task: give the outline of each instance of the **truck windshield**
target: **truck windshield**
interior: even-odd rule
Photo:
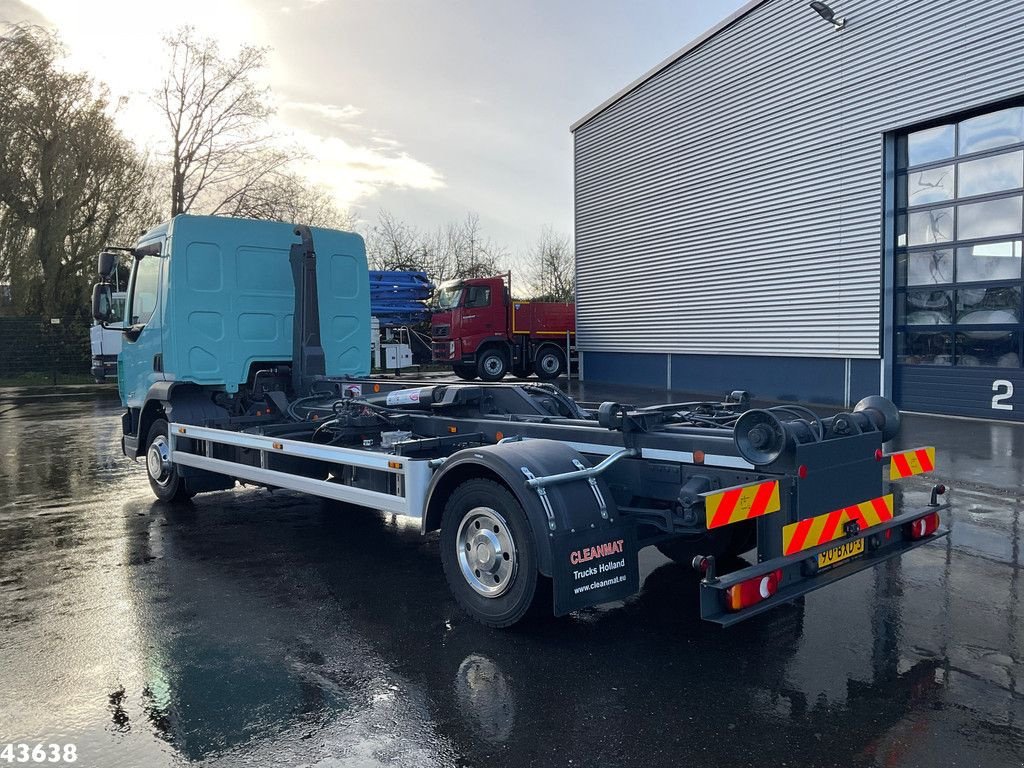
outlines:
[[[461,284],[457,283],[447,283],[441,285],[436,294],[436,304],[438,309],[443,310],[447,310],[457,307],[460,303],[463,291]]]

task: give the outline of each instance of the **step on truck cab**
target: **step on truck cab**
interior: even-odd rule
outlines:
[[[513,300],[511,292],[511,274],[501,276],[450,281],[441,285],[435,294],[435,311],[431,321],[432,357],[435,362],[449,364],[460,378],[467,380],[500,381],[508,372],[523,379],[533,373],[543,380],[552,380],[567,372],[575,339],[575,307],[571,303]]]
[[[897,483],[935,468],[935,451],[928,446],[888,455],[883,446],[899,432],[900,412],[884,397],[867,397],[850,410],[825,419],[796,405],[751,409],[747,393],[737,391],[720,402],[688,402],[647,407],[578,403],[549,383],[471,384],[388,382],[369,379],[369,299],[364,247],[356,234],[239,219],[179,216],[124,249],[132,262],[119,366],[124,453],[143,462],[154,495],[170,504],[239,484],[304,493],[416,518],[424,534],[438,532],[441,565],[454,598],[472,617],[489,626],[506,627],[532,616],[566,613],[630,597],[640,589],[638,552],[649,544],[699,572],[701,617],[727,626],[826,586],[842,594],[841,579],[943,536],[944,487],[934,486],[928,503],[906,504]],[[113,322],[110,277],[118,255],[110,250],[100,255],[92,312],[101,324]]]

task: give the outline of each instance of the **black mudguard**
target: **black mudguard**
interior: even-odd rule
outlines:
[[[150,404],[158,403],[164,414],[168,423],[203,425],[228,419],[227,411],[214,403],[209,390],[203,390],[188,382],[161,381],[152,385],[147,395],[141,414],[148,414],[148,418],[140,419],[136,450],[137,456],[146,450],[145,439],[151,424],[155,410]],[[185,478],[193,491],[204,492],[228,489],[234,486],[234,479],[194,467],[179,466],[178,471]]]
[[[625,598],[639,590],[638,562],[635,526],[629,519],[620,518],[612,495],[601,477],[594,478],[594,483],[582,478],[547,486],[542,494],[527,484],[529,479],[577,471],[576,461],[587,469],[593,465],[583,454],[562,442],[539,439],[508,442],[463,450],[451,456],[433,478],[429,488],[424,531],[440,527],[440,517],[448,495],[459,483],[474,477],[495,477],[508,487],[526,512],[533,531],[540,571],[554,581],[555,613],[559,615],[588,606]]]

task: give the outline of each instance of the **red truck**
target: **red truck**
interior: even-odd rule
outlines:
[[[435,295],[435,312],[432,318],[432,356],[434,361],[449,364],[460,378],[470,380],[477,377],[486,381],[499,381],[510,371],[516,376],[525,377],[535,372],[540,379],[554,379],[566,371],[569,358],[567,345],[572,346],[575,336],[575,319],[574,304],[566,303],[515,301],[511,300],[510,275],[459,280],[443,283]]]

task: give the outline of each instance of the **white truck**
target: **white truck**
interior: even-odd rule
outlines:
[[[122,347],[123,328],[123,319],[116,319],[104,324],[95,321],[90,330],[91,362],[91,372],[97,383],[103,383],[109,378],[117,378],[117,359]],[[116,318],[123,318],[124,309],[127,292],[113,292],[112,297],[112,310],[111,317]]]

